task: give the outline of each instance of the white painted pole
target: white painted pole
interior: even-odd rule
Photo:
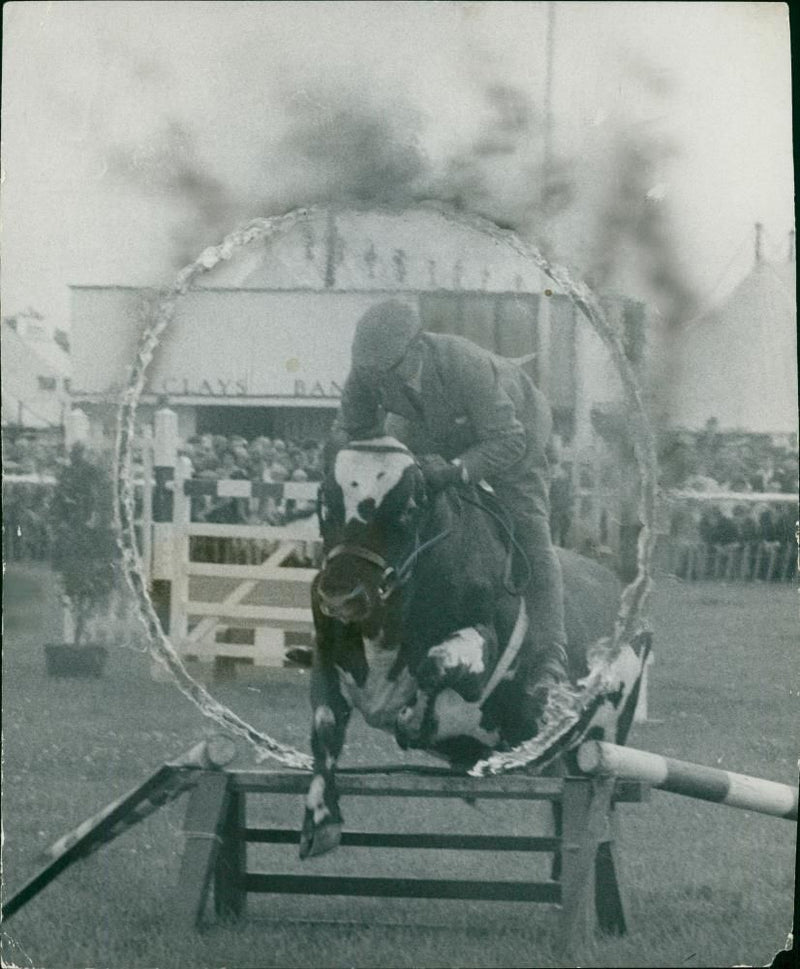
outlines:
[[[166,467],[173,468],[177,457],[178,443],[178,422],[176,412],[166,406],[156,411],[154,419],[154,463],[156,467]]]
[[[156,411],[154,422],[153,449],[153,487],[151,509],[153,523],[151,565],[149,576],[151,600],[165,633],[170,634],[170,624],[172,617],[172,581],[174,572],[173,555],[173,523],[174,503],[173,492],[178,441],[177,413],[166,407]],[[155,660],[151,665],[151,675],[156,681],[167,678],[167,667]]]
[[[649,669],[654,661],[654,655],[651,651],[645,663],[640,683],[637,705],[634,714],[634,722],[641,723],[648,721],[648,689]]]
[[[798,791],[788,785],[683,761],[600,741],[587,741],[578,749],[578,766],[584,773],[641,781],[656,788],[690,797],[764,814],[796,820],[798,815]]]
[[[142,489],[142,516],[141,523],[142,545],[141,552],[145,577],[149,586],[152,576],[152,552],[153,538],[152,534],[153,518],[152,508],[153,496],[153,481],[154,447],[152,426],[147,425],[144,430],[142,457],[142,472],[143,478]]]
[[[163,408],[156,412],[153,445],[153,461],[154,489],[152,499],[152,514],[154,525],[153,566],[153,579],[168,581],[170,577],[171,538],[173,514],[173,485],[177,455],[177,415],[168,408]]]
[[[176,462],[173,483],[172,568],[173,568],[170,603],[169,635],[176,650],[181,650],[188,631],[187,605],[189,596],[188,581],[189,549],[190,499],[184,492],[184,482],[192,477],[192,465],[190,459],[182,455]]]

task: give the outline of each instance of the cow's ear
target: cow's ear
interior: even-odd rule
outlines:
[[[318,489],[317,504],[317,512],[321,535],[325,544],[329,544],[335,534],[334,530],[343,526],[345,515],[345,510],[342,490],[331,476],[325,478]]]
[[[404,509],[404,517],[409,520],[418,509],[422,509],[426,506],[428,499],[423,476],[420,468],[415,465],[408,469],[408,474],[411,480],[411,487],[409,496]]]
[[[398,521],[405,527],[415,519],[418,511],[426,502],[424,483],[420,470],[416,465],[410,465],[403,470],[400,480],[390,492],[381,507],[382,511],[390,521]]]
[[[323,444],[323,471],[324,475],[333,477],[336,457],[339,451],[348,444],[348,436],[338,424],[334,423],[328,435]]]

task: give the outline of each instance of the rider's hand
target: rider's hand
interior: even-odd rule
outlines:
[[[421,469],[427,490],[433,494],[437,493],[462,481],[462,469],[458,466],[448,462],[438,454],[430,454],[418,457],[418,462]]]

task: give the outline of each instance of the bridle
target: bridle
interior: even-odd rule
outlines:
[[[387,603],[394,593],[408,582],[412,575],[415,562],[426,551],[446,538],[451,532],[451,528],[447,528],[420,545],[418,531],[415,537],[414,549],[400,565],[392,566],[385,557],[364,546],[344,543],[338,544],[325,555],[322,564],[323,571],[331,561],[346,554],[379,569],[381,574],[378,586],[378,596],[382,605]],[[377,444],[370,442],[352,442],[347,445],[346,450],[374,453],[398,453],[407,455],[419,466],[412,452],[400,443]]]
[[[452,531],[449,527],[420,545],[418,533],[415,539],[415,548],[404,561],[397,567],[391,565],[383,556],[364,546],[343,543],[334,547],[323,559],[322,567],[323,571],[331,561],[344,555],[348,555],[382,570],[378,586],[378,597],[381,603],[385,605],[395,592],[406,584],[411,577],[416,560],[426,551],[446,538]]]

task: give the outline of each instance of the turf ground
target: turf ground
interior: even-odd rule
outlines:
[[[624,939],[596,939],[564,961],[555,946],[557,920],[549,907],[512,903],[275,897],[253,898],[249,921],[235,928],[212,924],[203,934],[180,932],[171,914],[180,857],[184,801],[170,805],[64,873],[3,927],[3,964],[36,967],[226,967],[651,966],[767,965],[784,943],[792,918],[796,827],[789,822],[655,792],[649,804],[621,806],[623,876],[629,894],[632,932]],[[114,648],[102,679],[82,681],[46,677],[41,643],[59,640],[60,620],[52,579],[42,568],[14,568],[5,575],[3,674],[3,889],[5,898],[37,870],[42,849],[210,730],[209,722],[169,684],[152,682],[148,658],[134,643]],[[789,783],[796,783],[800,703],[796,593],[791,587],[712,584],[685,585],[665,578],[656,585],[652,606],[657,659],[651,671],[650,721],[634,727],[632,746]],[[434,801],[352,800],[343,807],[351,826],[412,830],[455,829],[538,833],[548,818],[522,805],[475,809],[456,801],[448,810]],[[286,847],[283,870],[403,875],[520,878],[523,862],[508,855],[454,858],[451,852],[342,852],[301,864]],[[242,716],[279,739],[305,750],[308,724],[307,673],[275,670],[262,682],[220,684],[214,693]],[[402,759],[390,740],[355,723],[347,751],[350,763],[387,763]],[[277,823],[297,824],[302,804],[290,797],[276,798],[262,809]],[[254,766],[252,755],[242,747],[236,764]]]

